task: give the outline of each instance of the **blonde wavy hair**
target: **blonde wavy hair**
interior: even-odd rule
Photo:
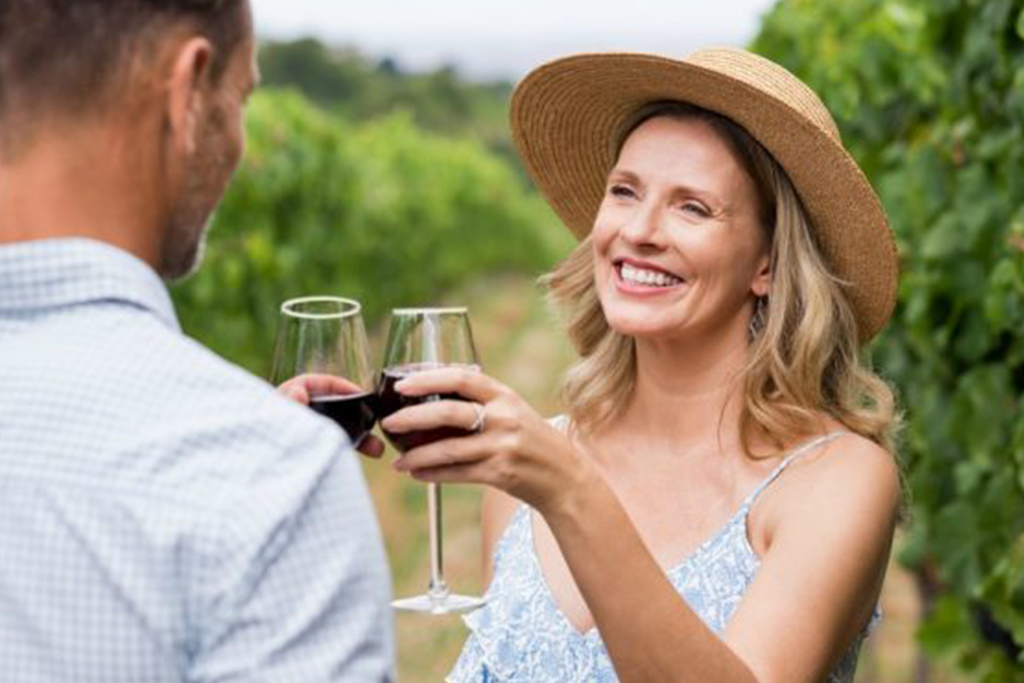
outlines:
[[[823,417],[828,416],[893,452],[893,436],[899,423],[892,389],[861,360],[857,322],[841,281],[831,274],[816,244],[809,219],[788,176],[770,154],[739,125],[721,115],[684,103],[656,103],[640,111],[618,145],[619,150],[629,134],[645,121],[660,116],[705,121],[724,139],[757,187],[761,224],[770,240],[772,281],[769,296],[756,303],[747,363],[743,371],[743,398],[740,417],[740,433],[743,449],[751,456],[754,433],[764,433],[779,448],[823,430]],[[580,356],[563,381],[562,396],[574,425],[586,431],[595,430],[615,418],[628,403],[636,384],[636,340],[613,330],[607,323],[595,288],[592,246],[589,236],[554,270],[540,279],[548,289],[549,300],[564,314],[568,335]]]

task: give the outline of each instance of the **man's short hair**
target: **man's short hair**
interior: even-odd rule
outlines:
[[[14,111],[30,120],[40,113],[83,113],[108,104],[111,96],[138,61],[156,55],[154,48],[163,31],[185,26],[208,38],[214,47],[210,76],[219,79],[236,47],[248,32],[247,0],[0,0],[0,129]]]

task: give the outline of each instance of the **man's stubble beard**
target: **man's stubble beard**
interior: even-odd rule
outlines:
[[[160,275],[167,281],[181,281],[192,275],[198,268],[205,250],[207,234],[212,223],[215,211],[229,183],[235,166],[224,139],[225,131],[223,126],[215,125],[218,117],[214,114],[211,121],[206,124],[186,174],[183,190],[172,207],[165,227],[161,255]]]

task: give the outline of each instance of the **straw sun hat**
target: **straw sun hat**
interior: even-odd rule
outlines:
[[[701,50],[682,60],[653,55],[624,53],[580,54],[552,61],[534,70],[519,84],[512,99],[511,118],[513,136],[527,170],[558,215],[580,240],[589,234],[605,191],[606,176],[614,164],[618,146],[641,108],[653,102],[682,101],[719,113],[735,121],[760,142],[786,171],[810,217],[816,241],[834,275],[844,282],[864,342],[876,335],[889,318],[894,307],[898,273],[896,250],[883,208],[862,172],[843,146],[835,123],[823,103],[806,85],[781,66],[747,51],[727,48]]]

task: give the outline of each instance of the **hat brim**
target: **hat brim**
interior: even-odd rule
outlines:
[[[833,275],[842,282],[856,316],[862,343],[874,337],[889,319],[895,304],[898,273],[896,250],[883,208],[867,179],[837,138],[788,103],[771,95],[771,82],[759,88],[704,65],[653,55],[622,53],[580,54],[552,61],[534,70],[519,84],[512,99],[511,118],[513,137],[528,173],[567,227],[580,239],[589,234],[605,191],[606,178],[615,161],[616,147],[641,107],[659,101],[687,102],[723,115],[742,126],[772,154],[791,180],[812,223],[814,238]]]

